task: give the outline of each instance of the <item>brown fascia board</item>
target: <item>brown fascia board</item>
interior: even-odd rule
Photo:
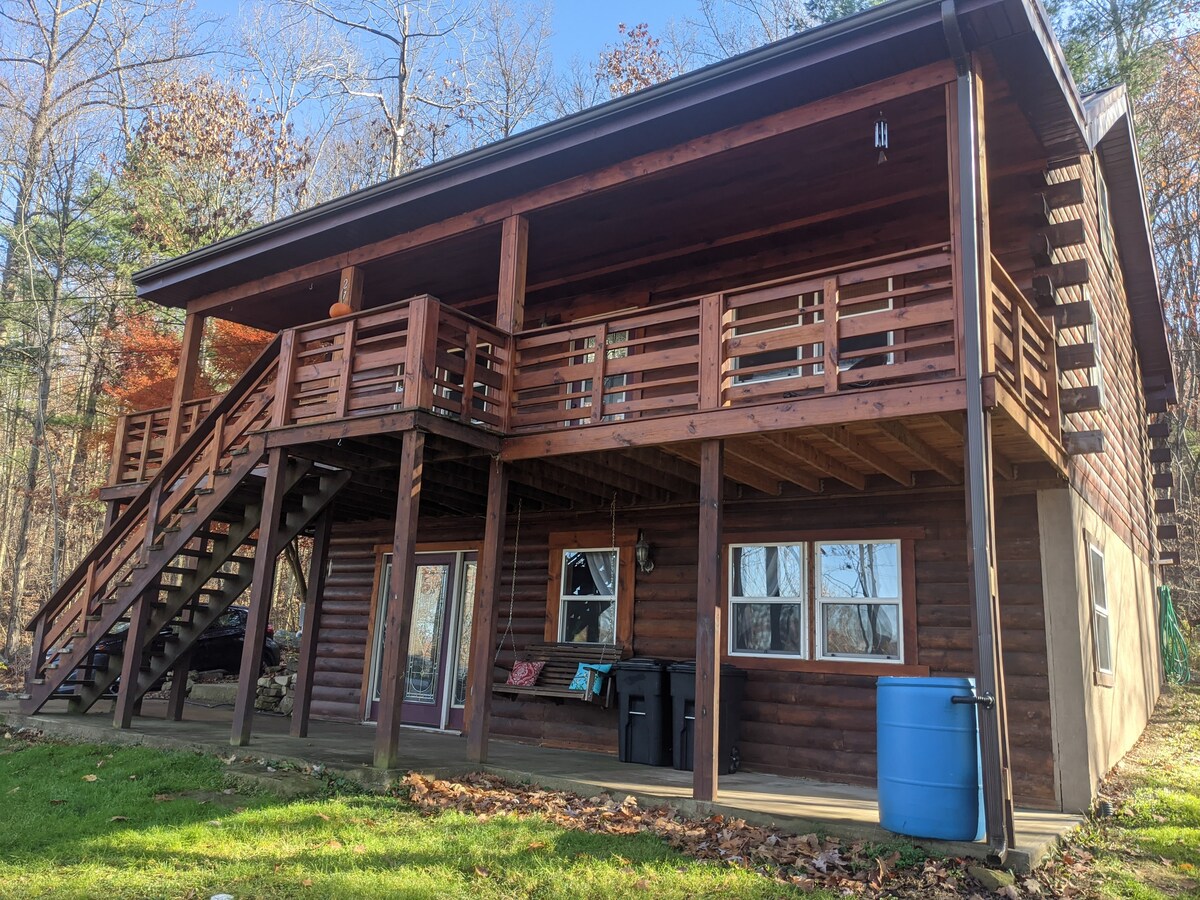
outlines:
[[[139,297],[179,308],[196,297],[336,254],[376,240],[531,191],[575,175],[894,75],[948,57],[940,0],[891,0],[864,12],[714,64],[641,91],[315,207],[143,270],[133,277]],[[953,5],[971,50],[992,42],[998,58],[1011,56],[1023,103],[1035,129],[1048,141],[1085,141],[1073,111],[1079,99],[1072,83],[1059,77],[1061,58],[1039,0],[959,0]]]
[[[1176,378],[1158,275],[1130,104],[1124,85],[1119,86],[1086,97],[1089,145],[1098,153],[1108,189],[1111,219],[1121,264],[1133,329],[1144,381],[1151,384],[1157,381],[1170,397],[1174,396]]]

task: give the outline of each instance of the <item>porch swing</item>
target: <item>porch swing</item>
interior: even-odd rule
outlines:
[[[517,660],[513,672],[523,669],[528,673],[530,663],[534,668],[531,683],[513,684],[511,680],[493,683],[493,693],[504,695],[546,697],[560,703],[567,699],[596,704],[607,710],[614,700],[614,679],[611,674],[611,667],[622,658],[624,648],[620,643],[538,642],[529,645],[522,651],[517,650],[513,628],[517,568],[519,555],[522,503],[518,498],[518,505],[507,621],[493,660],[494,668],[507,639]],[[612,546],[616,547],[616,496],[615,492],[611,506]]]

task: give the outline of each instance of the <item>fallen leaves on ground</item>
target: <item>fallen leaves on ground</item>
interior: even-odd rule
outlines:
[[[453,782],[411,773],[402,782],[412,803],[426,812],[453,810],[476,816],[480,822],[498,815],[537,815],[561,827],[605,834],[630,835],[649,831],[693,858],[749,869],[806,891],[825,887],[843,895],[870,898],[886,896],[932,897],[969,897],[975,889],[962,873],[959,861],[930,859],[915,867],[900,868],[898,852],[876,853],[877,848],[863,841],[846,843],[833,836],[822,838],[815,834],[795,835],[718,814],[703,818],[687,818],[669,806],[642,807],[632,795],[620,801],[605,793],[589,799],[565,792],[512,784],[486,773],[473,773]]]

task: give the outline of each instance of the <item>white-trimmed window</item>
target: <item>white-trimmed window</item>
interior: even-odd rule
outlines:
[[[852,660],[891,663],[900,663],[904,659],[901,584],[901,550],[899,541],[861,541],[857,542],[819,542],[815,544],[818,658],[825,660]]]
[[[596,643],[611,644],[616,643],[619,582],[618,549],[611,547],[595,548],[563,549],[561,561],[559,623],[558,640],[564,642]]]
[[[810,662],[904,664],[906,649],[904,639],[905,615],[913,616],[911,586],[906,591],[903,567],[911,564],[911,551],[904,551],[902,539],[882,539],[745,543],[729,544],[727,652],[730,657],[796,660]]]
[[[808,659],[807,574],[807,544],[739,544],[730,546],[730,606],[729,655],[774,656],[801,659]]]
[[[1092,624],[1095,658],[1095,666],[1098,673],[1111,676],[1114,670],[1113,666],[1111,640],[1111,626],[1106,591],[1106,583],[1103,551],[1098,545],[1088,542],[1088,580],[1092,611]]]

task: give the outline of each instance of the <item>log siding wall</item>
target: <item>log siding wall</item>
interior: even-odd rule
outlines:
[[[1154,542],[1146,416],[1139,361],[1133,343],[1132,322],[1115,238],[1109,235],[1114,254],[1111,267],[1102,249],[1100,213],[1094,159],[1085,156],[1074,163],[1051,171],[1048,181],[1055,183],[1079,179],[1083,185],[1084,203],[1055,211],[1056,221],[1082,218],[1086,243],[1056,250],[1056,263],[1085,258],[1089,263],[1089,284],[1058,289],[1059,304],[1089,299],[1094,310],[1095,328],[1064,329],[1060,345],[1096,340],[1103,398],[1103,409],[1068,415],[1067,424],[1072,431],[1101,430],[1104,434],[1105,452],[1073,457],[1070,462],[1070,480],[1083,497],[1144,561],[1150,561]],[[1064,372],[1062,387],[1082,387],[1090,384],[1090,369]]]
[[[921,526],[926,535],[915,543],[918,662],[936,675],[967,675],[973,668],[967,576],[965,515],[961,492],[884,496],[848,501],[786,501],[729,502],[726,517],[726,540],[770,529],[786,540],[788,531]],[[741,750],[746,768],[857,783],[872,783],[875,776],[875,676],[750,670],[743,712]],[[997,517],[1000,582],[1015,789],[1019,803],[1049,808],[1056,806],[1049,722],[1050,711],[1035,497],[1026,495],[1002,499]],[[359,719],[377,545],[390,541],[390,522],[336,524],[331,549],[331,567],[321,611],[321,629],[313,697],[313,716],[355,720]],[[636,574],[633,653],[667,659],[692,659],[694,652],[697,513],[695,509],[618,510],[618,525],[640,526],[653,546],[655,566],[650,574]],[[510,665],[515,651],[544,638],[550,533],[609,524],[606,510],[592,514],[524,515],[513,590],[514,520],[509,519],[497,640],[500,644],[497,674]],[[583,703],[494,697],[492,728],[495,738],[616,753],[616,713]],[[420,541],[479,540],[481,526],[476,522],[423,520]],[[508,630],[510,591],[514,616]]]

